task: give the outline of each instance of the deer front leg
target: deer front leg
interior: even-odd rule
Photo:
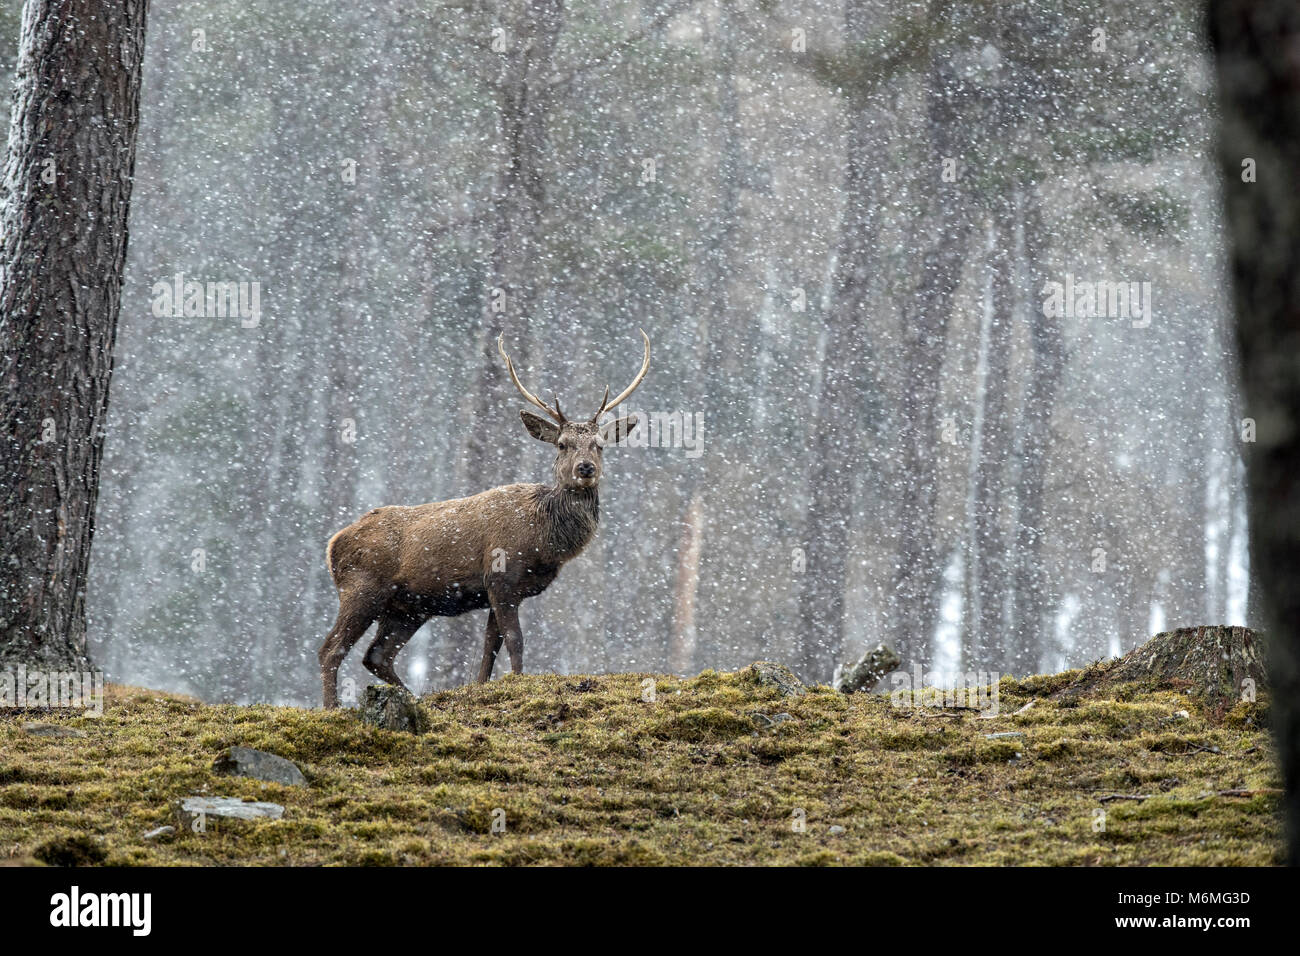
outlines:
[[[488,616],[484,639],[484,653],[478,677],[478,682],[483,683],[490,680],[496,657],[502,644],[503,638],[497,622],[495,610],[490,610]]]
[[[523,639],[518,616],[518,606],[512,599],[490,593],[490,602],[497,621],[497,625],[510,656],[512,673],[518,674],[522,672]]]

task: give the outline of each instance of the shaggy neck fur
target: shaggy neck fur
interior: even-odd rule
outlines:
[[[554,554],[561,560],[566,560],[581,551],[594,535],[598,523],[599,505],[597,488],[568,488],[561,486],[544,486],[538,492],[536,498],[537,507],[549,530],[549,544]]]

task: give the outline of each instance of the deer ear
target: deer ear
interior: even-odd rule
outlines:
[[[636,426],[639,420],[635,414],[610,422],[602,427],[602,437],[605,442],[621,442]]]
[[[521,410],[520,414],[526,428],[533,437],[541,441],[554,444],[558,438],[560,429],[557,425],[525,410]]]

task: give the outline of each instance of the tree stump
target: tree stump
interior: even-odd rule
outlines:
[[[1253,699],[1253,692],[1268,686],[1260,634],[1248,627],[1202,626],[1180,628],[1158,634],[1123,657],[1086,672],[1079,680],[1088,688],[1124,683],[1142,683],[1185,690],[1210,706],[1231,705],[1239,699]]]

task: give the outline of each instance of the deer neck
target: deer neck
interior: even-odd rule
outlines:
[[[537,497],[538,509],[548,529],[548,545],[558,560],[565,561],[579,553],[592,538],[597,528],[599,512],[598,490],[594,487],[573,489],[560,486],[543,486]]]

